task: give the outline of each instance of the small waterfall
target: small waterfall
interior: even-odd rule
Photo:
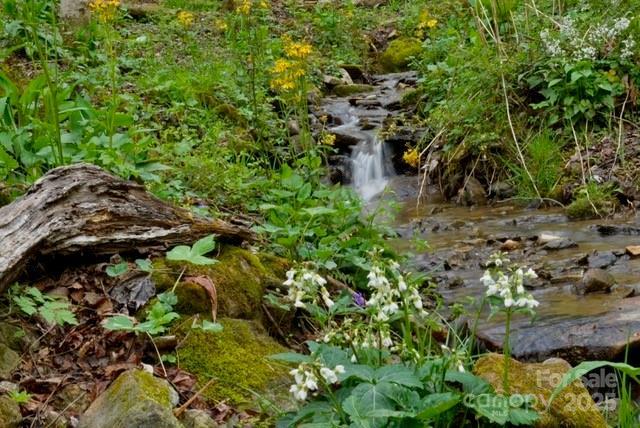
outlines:
[[[393,168],[388,159],[385,143],[376,137],[372,137],[362,141],[355,145],[352,149],[351,159],[352,167],[352,183],[355,190],[365,202],[370,200],[375,196],[383,191],[389,182],[390,177],[394,175]]]

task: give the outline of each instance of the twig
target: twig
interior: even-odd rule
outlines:
[[[201,388],[181,406],[173,412],[175,417],[177,418],[179,417],[185,412],[189,405],[191,405],[203,391],[211,385],[216,379],[217,378],[212,378]]]
[[[418,209],[420,204],[427,176],[427,169],[426,164],[422,167],[424,170],[424,172],[420,187],[418,198],[416,202],[416,209]],[[425,148],[421,152],[418,158],[421,159],[421,158],[437,140],[444,132],[444,128],[439,131]]]
[[[262,304],[262,307],[263,311],[276,330],[278,334],[284,340],[288,343],[286,336],[275,319],[273,317],[265,304]]]
[[[147,332],[146,333],[150,340],[156,352],[160,363],[163,370],[164,376],[166,379],[168,376],[166,369],[162,360],[162,357],[154,341],[152,336]]]
[[[58,414],[50,423],[45,426],[45,428],[50,428],[48,427],[54,426],[57,421],[69,408],[86,395],[86,392],[82,392],[82,393],[61,410]]]

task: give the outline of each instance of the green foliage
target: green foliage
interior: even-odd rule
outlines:
[[[10,398],[19,405],[26,404],[31,400],[32,395],[26,391],[13,390],[8,393],[9,398]]]
[[[156,300],[148,311],[144,322],[138,323],[133,318],[122,315],[117,315],[106,319],[103,323],[105,329],[113,331],[124,331],[147,334],[152,336],[165,333],[174,320],[179,319],[179,314],[173,311],[173,307],[179,302],[174,292],[166,292],[161,294],[157,295]]]
[[[167,260],[179,262],[186,262],[197,265],[211,265],[218,262],[215,260],[204,256],[214,250],[216,246],[215,235],[210,235],[199,240],[190,247],[182,245],[175,247],[166,254]]]
[[[46,322],[53,325],[64,326],[65,324],[77,326],[78,322],[74,314],[68,301],[61,297],[56,297],[43,294],[41,291],[34,287],[22,288],[15,284],[11,289],[12,300],[19,308],[23,313],[29,316],[39,316]]]
[[[520,195],[526,198],[536,198],[537,196],[529,175],[530,173],[536,188],[542,197],[549,198],[553,198],[556,194],[556,189],[562,175],[563,164],[562,147],[561,139],[548,132],[545,132],[534,136],[526,143],[526,163],[529,174],[518,164],[508,164],[514,175],[514,180],[517,188]]]
[[[609,185],[602,185],[595,182],[590,182],[578,189],[575,199],[567,208],[567,215],[573,219],[584,219],[602,217],[612,214],[619,204],[618,199],[614,196],[615,188]]]
[[[373,225],[372,218],[365,224],[361,217],[361,206],[359,201],[350,189],[329,187],[321,184],[316,177],[301,169],[297,171],[284,165],[277,180],[278,185],[270,190],[264,196],[264,203],[259,207],[265,216],[265,223],[255,227],[255,230],[269,237],[272,248],[276,253],[297,260],[310,260],[322,267],[330,270],[337,269],[346,272],[353,272],[366,267],[366,254],[377,246],[384,245],[383,238],[385,230]],[[310,171],[317,171],[321,166],[321,159],[316,157],[308,159]]]
[[[539,417],[531,407],[531,398],[516,396],[506,397],[495,394],[489,384],[470,373],[447,370],[447,360],[435,357],[422,365],[390,363],[381,366],[366,364],[355,364],[351,362],[350,351],[322,344],[308,343],[313,353],[309,356],[290,353],[275,355],[271,358],[292,363],[310,363],[316,361],[324,367],[344,366],[344,372],[339,376],[340,386],[311,400],[297,411],[289,413],[279,420],[277,426],[283,428],[309,424],[364,427],[382,426],[389,427],[420,426],[449,426],[468,410],[474,412],[479,417],[500,425],[532,425]]]
[[[626,92],[623,84],[613,75],[600,69],[592,61],[584,61],[574,62],[561,59],[541,63],[528,80],[529,88],[538,91],[545,100],[531,105],[534,109],[544,110],[550,124],[554,124],[564,119],[567,123],[602,122],[607,120],[614,108],[615,98]]]

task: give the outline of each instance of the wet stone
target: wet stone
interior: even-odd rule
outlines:
[[[611,251],[597,252],[596,252],[588,256],[588,264],[589,268],[596,268],[603,269],[611,266],[617,262],[617,256]]]
[[[615,278],[603,269],[589,269],[584,275],[582,279],[574,288],[574,293],[582,295],[589,293],[604,292],[609,292],[615,283]]]
[[[578,244],[572,240],[568,238],[557,238],[559,239],[554,239],[546,243],[543,247],[546,250],[551,251],[564,250],[562,249],[574,248],[578,246]]]

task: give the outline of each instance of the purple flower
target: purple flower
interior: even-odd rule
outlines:
[[[364,296],[361,293],[357,292],[356,292],[354,294],[353,292],[353,297],[354,303],[358,306],[363,307],[367,304],[366,303]]]

